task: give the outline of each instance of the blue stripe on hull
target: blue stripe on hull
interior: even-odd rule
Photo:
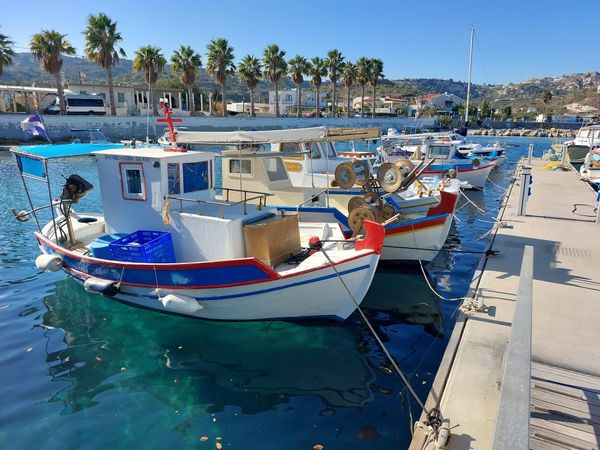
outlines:
[[[254,265],[214,267],[208,267],[196,269],[166,270],[153,270],[126,268],[122,274],[122,269],[83,261],[64,255],[63,260],[66,265],[76,270],[98,278],[129,283],[168,287],[195,286],[213,286],[221,284],[229,284],[246,283],[254,281],[262,281],[270,278],[267,274]]]

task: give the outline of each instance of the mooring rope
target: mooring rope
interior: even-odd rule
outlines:
[[[346,284],[341,275],[336,268],[334,263],[326,252],[322,246],[321,251],[324,255],[331,265],[337,276],[354,303],[360,315],[374,337],[397,373],[411,394],[422,409],[426,413],[428,417],[434,417],[439,413],[433,410],[428,410],[425,405],[419,397],[408,379],[404,374],[392,356],[387,349],[384,343],[377,333],[375,329],[360,306],[360,305]]]

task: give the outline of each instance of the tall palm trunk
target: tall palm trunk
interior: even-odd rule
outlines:
[[[151,83],[150,86],[150,97],[153,113],[154,117],[159,115],[158,111],[158,107],[157,100],[155,93],[155,83]]]
[[[59,103],[60,114],[62,115],[66,114],[66,109],[64,97],[64,89],[61,80],[61,76],[60,71],[54,74],[57,87],[57,91],[58,95]]]
[[[297,117],[300,118],[301,116],[301,88],[301,83],[299,84],[297,84],[297,89],[298,93],[297,98]]]
[[[375,118],[376,99],[375,94],[376,96],[376,83],[374,83],[372,87],[372,106],[371,117],[374,118]]]
[[[347,106],[346,104],[347,110],[347,118],[350,118],[350,92],[351,86],[347,86]]]
[[[227,115],[226,105],[225,96],[225,83],[222,83],[221,86],[221,93],[222,113],[222,117],[228,116]]]
[[[363,84],[361,84],[361,90],[362,88],[361,95],[361,118],[364,118],[364,107],[365,89],[365,85]]]
[[[333,98],[331,110],[331,117],[336,117],[336,82],[334,82],[333,85]]]
[[[318,85],[315,87],[316,95],[315,99],[316,107],[316,117],[321,117],[320,104],[319,97],[320,89]]]
[[[250,89],[249,88],[250,94],[251,111],[250,113],[251,117],[255,117],[254,100],[254,88]]]
[[[109,100],[111,107],[110,106],[111,111],[111,115],[114,116],[116,115],[116,107],[114,93],[114,89],[112,73],[112,68],[110,65],[106,70],[108,88],[109,92]]]
[[[275,91],[275,113],[276,117],[280,117],[279,103],[278,84],[279,83],[273,82]]]
[[[188,87],[188,107],[189,113],[191,116],[195,115],[195,100],[193,95],[192,84],[188,84],[187,89]]]

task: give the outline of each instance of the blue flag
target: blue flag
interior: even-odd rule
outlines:
[[[39,136],[46,139],[50,142],[50,139],[47,132],[42,118],[39,113],[34,113],[19,123],[19,126],[28,138],[29,137]]]

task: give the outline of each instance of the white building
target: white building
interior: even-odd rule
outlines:
[[[290,90],[279,90],[279,102],[280,114],[291,114],[296,112],[297,98],[297,89],[292,89]],[[302,89],[301,107],[303,111],[316,109],[315,92],[312,88],[310,89]],[[275,114],[275,90],[269,92],[269,111],[271,114]],[[320,92],[319,97],[319,106],[322,108],[326,107],[326,98],[328,97],[327,93]]]
[[[455,107],[463,104],[464,100],[453,94],[446,93],[436,93],[421,95],[416,97],[416,104],[408,106],[408,117],[414,117],[417,115],[418,111],[424,108],[431,108],[435,110],[436,114],[441,115],[451,115]]]
[[[2,111],[5,102],[12,101],[14,110],[16,113],[16,104],[20,104],[27,111],[38,110],[42,111],[56,100],[57,89],[52,87],[20,86],[14,86],[0,85],[0,111]],[[131,115],[145,115],[147,108],[148,86],[134,86],[115,83],[114,88],[114,93],[117,112],[118,116]],[[158,105],[159,98],[167,98],[175,115],[189,115],[187,92],[177,89],[171,89],[155,88],[155,98]],[[108,85],[102,84],[95,84],[87,83],[83,84],[69,83],[64,90],[65,94],[97,94],[105,99],[107,114],[110,114],[109,95]]]
[[[114,94],[117,111],[117,115],[144,115],[148,107],[147,100],[149,96],[148,85],[137,85],[133,86],[116,83],[114,86]],[[189,104],[187,92],[178,89],[162,88],[155,88],[155,100],[158,104],[159,99],[163,98],[167,99],[175,115],[185,115],[189,114],[188,105]],[[109,101],[109,93],[108,86],[103,84],[83,84],[69,83],[68,88],[71,92],[78,94],[97,94],[103,97],[108,104]],[[107,104],[107,114],[110,110]]]
[[[408,100],[400,98],[395,98],[385,96],[387,97],[376,97],[375,110],[376,114],[395,114],[400,110],[401,110],[408,105]],[[362,105],[360,96],[352,98],[352,108],[356,111],[360,111]],[[365,96],[364,99],[365,112],[370,112],[372,105],[372,96]]]

